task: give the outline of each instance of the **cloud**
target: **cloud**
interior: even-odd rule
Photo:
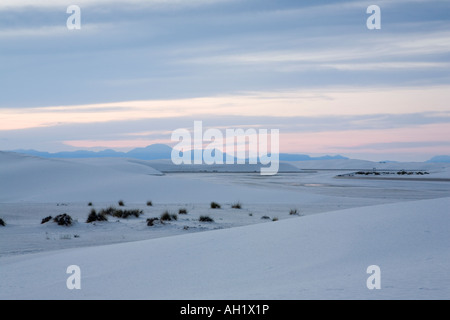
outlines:
[[[67,28],[65,24],[61,24],[57,26],[43,26],[39,27],[19,28],[0,29],[0,39],[13,38],[17,41],[17,37],[26,37],[30,38],[39,37],[67,37],[68,33],[70,32]],[[84,32],[92,35],[97,32],[104,31],[112,26],[109,24],[95,24],[87,23],[82,26]]]
[[[311,1],[182,1],[135,1],[131,2],[81,1],[82,13],[82,30],[71,32],[65,29],[66,7],[52,7],[67,3],[58,1],[33,1],[38,4],[51,6],[38,11],[0,12],[0,72],[8,75],[0,80],[0,86],[4,89],[0,102],[0,107],[82,104],[98,102],[143,100],[230,94],[253,90],[265,91],[342,85],[346,86],[398,86],[448,83],[448,62],[446,57],[450,52],[448,23],[441,18],[430,21],[429,17],[422,18],[418,11],[425,2],[413,2],[402,10],[401,6],[383,0],[380,5],[386,8],[386,27],[378,33],[370,33],[365,26],[365,2]],[[6,1],[0,5],[22,7],[31,1]],[[168,8],[168,12],[162,13],[151,6]]]
[[[448,67],[448,62],[428,61],[430,55],[450,54],[450,31],[438,31],[432,32],[417,32],[401,36],[395,35],[388,35],[375,39],[361,36],[355,37],[349,36],[347,40],[343,40],[340,45],[331,47],[325,45],[329,36],[315,38],[317,43],[315,47],[301,45],[297,48],[286,50],[271,50],[234,53],[223,55],[210,55],[206,57],[198,57],[188,58],[183,62],[201,64],[258,65],[296,63],[306,63],[324,67],[339,68],[349,70],[356,65],[355,69],[361,69],[366,64],[370,66],[369,70],[376,66],[386,67],[415,68],[432,68],[443,66]],[[422,57],[426,61],[419,61],[417,57]],[[400,61],[391,61],[397,59],[401,57]],[[412,61],[406,59],[417,59]]]
[[[195,120],[202,120],[204,128],[217,128],[221,130],[232,128],[280,129],[281,141],[282,152],[326,153],[342,153],[348,154],[360,152],[371,154],[393,151],[397,145],[399,153],[415,150],[417,153],[434,150],[436,154],[447,152],[450,123],[450,110],[430,111],[425,105],[418,114],[413,112],[413,106],[408,104],[403,113],[398,113],[392,105],[409,96],[407,90],[390,94],[386,92],[380,95],[380,90],[372,92],[364,90],[349,90],[345,92],[336,88],[330,91],[310,92],[254,92],[239,96],[213,97],[174,100],[121,102],[116,103],[73,106],[63,106],[20,109],[14,109],[7,111],[15,114],[17,120],[7,119],[5,110],[0,109],[0,128],[7,128],[10,123],[14,126],[22,123],[31,125],[26,128],[0,131],[0,150],[27,149],[32,148],[47,151],[71,150],[82,148],[102,149],[107,148],[130,149],[136,147],[141,147],[154,143],[171,143],[170,138],[172,131],[179,128],[191,130]],[[412,102],[429,101],[440,91],[450,92],[447,88],[427,88],[409,97]],[[349,100],[355,99],[355,104],[362,106],[360,110],[354,109],[352,113],[338,113],[339,106],[347,104]],[[308,112],[302,115],[300,106],[311,104],[317,109],[323,108],[322,112]],[[388,100],[376,102],[370,107],[366,102],[375,96],[381,96]],[[282,109],[290,106],[292,115],[287,115]],[[342,101],[340,95],[347,98]],[[158,114],[163,110],[166,114]]]
[[[448,150],[450,150],[450,141],[436,141],[430,140],[432,141],[406,141],[408,142],[401,141],[376,143],[364,144],[352,147],[348,146],[335,147],[347,150],[356,149],[356,150],[369,149],[374,151],[377,150],[383,150],[384,153],[388,150],[413,149],[434,148],[439,147],[444,147]]]
[[[446,123],[444,124],[433,124],[385,129],[334,131],[311,132],[303,133],[302,132],[283,134],[283,138],[280,138],[280,149],[287,150],[291,152],[295,150],[303,150],[309,153],[342,153],[346,154],[359,153],[372,154],[393,152],[399,154],[405,153],[426,154],[446,154],[450,152],[450,147],[447,136],[450,136],[450,126]]]
[[[139,148],[145,147],[154,144],[165,144],[169,145],[173,142],[169,139],[134,139],[132,140],[73,140],[63,141],[63,144],[71,147],[87,149],[100,148],[126,149]]]
[[[108,6],[118,5],[137,6],[175,6],[179,7],[194,6],[218,3],[226,0],[191,0],[187,1],[183,0],[77,0],[76,4],[81,7]],[[4,10],[21,9],[29,7],[44,8],[66,7],[75,3],[73,0],[46,0],[42,1],[30,0],[2,0],[0,3],[0,10]]]
[[[129,121],[143,119],[156,119],[186,117],[196,117],[200,119],[213,116],[220,117],[232,115],[247,117],[314,117],[337,116],[372,115],[381,114],[402,115],[402,114],[439,112],[446,113],[450,111],[447,103],[450,99],[450,88],[445,86],[418,88],[373,88],[369,89],[359,88],[330,88],[326,89],[261,92],[249,92],[238,95],[226,95],[207,97],[165,100],[149,100],[67,106],[61,106],[30,108],[6,108],[0,109],[0,132],[37,127],[58,126],[64,124],[89,123],[101,123],[119,121]]]
[[[321,67],[339,70],[350,71],[369,71],[392,70],[404,70],[423,69],[427,70],[432,69],[446,69],[450,68],[450,63],[442,62],[381,62],[377,63],[344,63],[322,64]],[[292,69],[289,70],[292,71]]]

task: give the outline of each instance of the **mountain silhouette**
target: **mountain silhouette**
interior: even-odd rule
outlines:
[[[14,152],[36,156],[44,158],[129,158],[143,160],[152,160],[171,159],[172,149],[170,146],[163,144],[153,144],[146,147],[133,149],[127,152],[123,152],[107,149],[100,151],[92,151],[84,150],[68,151],[52,153],[33,150],[25,150],[21,149],[17,150],[11,150]],[[320,160],[343,159],[349,159],[340,155],[332,156],[327,155],[318,157],[313,157],[303,154],[279,153],[279,161],[297,161]],[[214,157],[218,153],[217,157],[221,157],[225,163],[227,157],[235,160],[237,159],[218,150],[213,150],[210,154]],[[191,152],[191,158],[193,161],[194,152]]]

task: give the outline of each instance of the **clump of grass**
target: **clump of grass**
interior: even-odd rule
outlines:
[[[241,209],[242,207],[241,203],[239,202],[232,204],[231,208],[236,209]]]
[[[143,214],[143,211],[138,209],[132,209],[130,210],[120,210],[120,213],[118,213],[117,217],[121,218],[125,218],[125,219],[131,216],[133,216],[137,218],[142,214]]]
[[[6,226],[6,224],[4,220],[0,218],[0,226]]]
[[[214,221],[211,217],[207,216],[200,216],[199,219],[200,222],[214,222]]]
[[[159,218],[155,217],[153,218],[149,218],[145,221],[147,221],[147,226],[153,226],[155,222],[159,220]]]
[[[160,220],[163,221],[168,221],[177,220],[178,218],[179,217],[175,214],[173,214],[169,213],[166,209],[166,212],[165,210],[161,216],[160,215]]]
[[[94,209],[92,209],[86,221],[86,223],[89,223],[97,221],[106,221],[108,220],[105,214],[101,212],[97,214],[96,210]]]
[[[289,215],[299,215],[299,211],[295,208],[296,209],[290,209]]]
[[[124,218],[125,219],[131,216],[139,217],[144,212],[141,210],[137,209],[133,209],[127,210],[117,209],[113,207],[109,207],[105,209],[103,209],[98,213],[101,215],[110,215],[114,217],[120,218]]]
[[[52,220],[55,222],[59,225],[62,226],[68,226],[72,225],[73,220],[72,220],[71,216],[66,213],[58,215]]]
[[[146,205],[149,206],[153,206],[153,205],[152,201],[147,201]]]
[[[125,206],[124,201],[123,200],[119,200],[118,203],[119,206]]]
[[[219,209],[221,208],[220,204],[219,204],[215,202],[211,202],[210,207],[213,209]]]
[[[113,216],[114,214],[117,210],[117,209],[111,206],[105,209],[101,209],[100,214],[109,215]]]
[[[186,208],[180,208],[178,212],[180,214],[187,214],[188,212]]]
[[[265,215],[266,216],[262,216],[261,219],[270,219],[270,217]]]
[[[46,217],[41,220],[41,224],[43,224],[51,220],[52,218],[52,216],[48,216]]]
[[[274,221],[278,221],[279,220],[278,217],[275,217],[271,220]]]

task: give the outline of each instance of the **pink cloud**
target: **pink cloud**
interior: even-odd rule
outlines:
[[[78,148],[103,148],[122,149],[144,147],[154,144],[162,143],[163,144],[173,144],[169,139],[154,139],[150,140],[146,139],[145,140],[138,139],[134,140],[76,140],[64,141],[64,144],[67,145]]]
[[[363,152],[370,153],[382,153],[387,151],[392,152],[392,148],[387,144],[385,149],[381,148],[370,148],[370,144],[408,143],[421,142],[423,143],[440,141],[448,143],[450,135],[450,126],[447,124],[432,124],[423,126],[376,130],[362,130],[334,131],[310,133],[280,133],[280,149],[284,152],[327,153]],[[450,147],[444,148],[441,146],[432,146],[426,147],[421,146],[417,147],[399,148],[394,151],[403,153],[410,152],[415,152],[450,153]]]

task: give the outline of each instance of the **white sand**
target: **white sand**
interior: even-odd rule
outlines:
[[[157,165],[122,159],[52,160],[0,152],[0,217],[6,221],[6,227],[0,227],[0,299],[13,299],[278,299],[450,299],[450,238],[449,231],[450,183],[441,181],[394,181],[335,179],[335,175],[351,169],[364,169],[360,163],[329,160],[298,166],[302,169],[314,168],[320,171],[307,173],[282,173],[273,177],[263,177],[253,173],[170,173],[163,175]],[[84,223],[89,212],[88,201],[98,210],[123,199],[127,208],[139,208],[145,211],[141,217],[126,219],[109,218],[108,222],[90,224]],[[449,168],[442,164],[388,164],[393,168],[428,170],[436,177],[446,177]],[[152,227],[146,225],[146,218],[159,216],[165,209],[177,214],[179,207],[188,209],[188,215],[177,215],[179,220]],[[66,267],[73,264],[79,265],[82,271],[82,290],[69,290],[66,286]],[[369,290],[366,286],[368,265],[380,265],[382,290]],[[61,227],[51,222],[41,225],[41,219],[49,215],[54,216],[65,211],[76,220],[72,227]],[[199,215],[208,215],[214,218],[215,223],[199,223]],[[217,201],[223,206],[220,210],[209,209],[210,201]],[[298,208],[303,216],[289,216],[290,208]],[[242,202],[243,209],[231,209],[231,203]],[[264,220],[261,216],[277,217],[280,221]],[[144,205],[149,199],[155,204],[151,208]]]

